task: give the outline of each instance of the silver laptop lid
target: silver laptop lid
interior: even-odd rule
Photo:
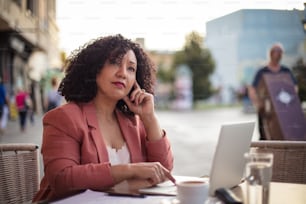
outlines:
[[[212,197],[216,189],[223,187],[226,188],[230,188],[239,184],[243,176],[245,165],[244,153],[249,151],[250,145],[254,130],[255,122],[244,122],[240,123],[230,124],[225,124],[221,126],[220,134],[216,148],[210,173],[210,184],[209,193]]]

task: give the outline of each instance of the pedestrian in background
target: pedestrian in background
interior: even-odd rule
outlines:
[[[258,117],[258,125],[260,136],[260,140],[265,140],[266,138],[265,134],[263,121],[264,115],[264,108],[259,105],[264,103],[260,102],[256,92],[256,90],[258,87],[259,83],[262,78],[264,74],[270,74],[287,73],[290,75],[292,80],[295,85],[295,88],[296,92],[298,91],[297,82],[290,69],[285,66],[280,64],[284,50],[284,49],[282,45],[283,44],[277,43],[270,48],[269,53],[270,60],[268,64],[262,68],[258,70],[255,76],[252,84],[249,88],[249,95],[251,100],[257,111]]]
[[[29,95],[30,100],[26,103],[30,103],[27,105],[28,111],[29,119],[32,125],[34,125],[35,121],[34,117],[35,111],[35,98],[34,89],[34,85],[35,84],[31,83]]]
[[[21,88],[17,88],[17,92],[15,98],[17,108],[18,112],[20,127],[21,132],[24,132],[26,128],[26,121],[28,109],[31,107],[31,100],[29,94]]]
[[[50,89],[47,93],[46,102],[45,106],[47,111],[49,111],[61,105],[62,100],[62,96],[58,93],[58,84],[56,76],[51,79],[51,91]]]
[[[0,77],[0,133],[2,134],[4,131],[6,127],[8,118],[8,101],[7,99],[5,87],[4,87],[2,79]]]

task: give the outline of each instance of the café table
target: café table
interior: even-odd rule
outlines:
[[[306,204],[306,185],[304,184],[285,183],[275,182],[271,182],[270,185],[270,204]],[[237,187],[233,189],[233,191],[237,196],[243,200],[247,199],[246,198],[246,183],[244,182]]]
[[[77,203],[96,204],[106,203],[109,204],[124,204],[128,203],[137,204],[178,204],[174,196],[146,196],[143,198],[129,197],[125,197],[109,196],[107,193],[88,190],[84,192],[61,200],[53,203],[58,204],[73,204]],[[270,204],[306,204],[306,184],[281,183],[275,182],[271,182],[270,191]],[[246,195],[246,186],[244,182],[238,186],[232,189],[235,194],[241,199],[245,199]],[[209,197],[205,204],[223,204],[218,199],[213,197]]]

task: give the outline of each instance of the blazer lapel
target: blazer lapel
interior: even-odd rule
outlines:
[[[121,131],[129,149],[130,154],[131,162],[143,162],[141,147],[141,143],[136,120],[131,120],[126,116],[118,110],[116,110],[116,114]],[[98,124],[96,107],[93,102],[83,104],[83,110],[86,118],[90,133],[95,144],[96,148],[98,152],[99,162],[109,162],[108,154],[105,143],[100,134],[100,129]]]
[[[130,154],[131,162],[141,162],[142,160],[141,143],[138,130],[137,129],[137,125],[136,120],[134,121],[131,120],[121,112],[118,110],[116,110],[116,113],[119,125],[123,136],[126,142],[129,149]]]
[[[85,116],[87,120],[88,128],[89,126],[90,135],[91,135],[96,147],[98,154],[98,159],[100,163],[107,162],[109,161],[108,155],[105,143],[100,134],[100,129],[98,124],[97,113],[96,108],[93,102],[88,103],[84,104],[83,108]]]

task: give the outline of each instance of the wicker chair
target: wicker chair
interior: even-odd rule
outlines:
[[[34,195],[38,190],[39,186],[39,171],[38,150],[38,146],[34,144],[0,144],[0,203],[31,203],[32,199]]]
[[[256,149],[256,151],[261,152],[272,152],[274,155],[273,166],[272,181],[279,182],[295,183],[299,183],[306,184],[306,141],[259,141],[257,142],[252,142],[251,147]]]

